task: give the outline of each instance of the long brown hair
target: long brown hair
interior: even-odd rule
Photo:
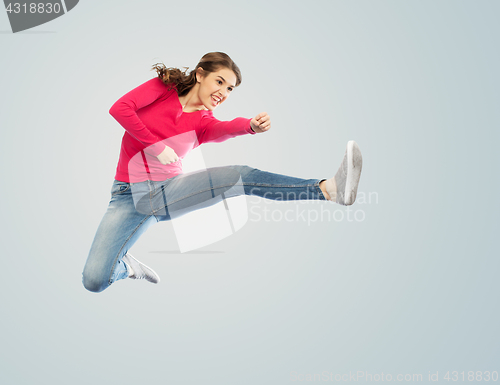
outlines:
[[[186,69],[183,71],[177,68],[166,68],[163,63],[158,63],[152,66],[152,70],[156,70],[158,76],[165,84],[170,86],[175,85],[179,96],[183,96],[187,94],[196,83],[196,72],[198,68],[202,68],[205,77],[209,73],[217,71],[222,68],[227,68],[231,70],[235,73],[237,80],[235,86],[241,85],[242,78],[240,70],[238,67],[228,55],[222,52],[212,52],[204,55],[195,68],[189,74],[185,74],[189,67],[182,67]]]

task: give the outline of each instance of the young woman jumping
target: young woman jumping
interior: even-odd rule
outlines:
[[[153,283],[159,282],[159,276],[151,269],[132,257],[128,251],[149,226],[155,223],[172,219],[185,213],[220,202],[220,197],[229,198],[240,195],[254,195],[275,200],[328,200],[343,205],[351,205],[355,202],[362,166],[362,157],[358,145],[353,141],[348,142],[346,152],[337,173],[329,179],[303,179],[271,173],[246,166],[234,166],[218,167],[187,174],[182,172],[182,159],[193,149],[203,143],[220,142],[240,135],[262,133],[272,128],[269,115],[263,112],[251,119],[239,118],[229,121],[218,121],[211,112],[227,99],[234,88],[241,84],[241,72],[229,56],[221,52],[212,52],[203,56],[195,69],[188,74],[176,68],[167,68],[163,65],[152,66],[158,75],[121,97],[110,109],[110,113],[125,130],[119,159],[108,208],[97,230],[83,272],[83,286],[91,292],[101,292],[121,278],[144,279]]]

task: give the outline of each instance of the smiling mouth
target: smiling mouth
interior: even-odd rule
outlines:
[[[216,105],[220,104],[221,100],[221,98],[217,97],[212,95],[212,101],[214,106],[218,106]]]

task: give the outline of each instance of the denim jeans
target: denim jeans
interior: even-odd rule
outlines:
[[[115,180],[112,186],[109,206],[97,230],[83,272],[83,286],[90,291],[101,292],[114,282],[128,277],[128,272],[122,258],[143,233],[154,223],[172,219],[185,213],[220,202],[220,197],[228,198],[240,195],[254,195],[273,200],[326,200],[318,184],[323,180],[315,179],[303,179],[276,174],[245,166],[227,166],[213,168],[193,173],[181,174],[169,179],[157,182],[149,180],[138,183],[128,183]]]

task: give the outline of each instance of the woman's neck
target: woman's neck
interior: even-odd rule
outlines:
[[[200,110],[207,110],[207,109],[200,100],[198,96],[199,84],[198,82],[186,95],[179,97],[179,100],[182,106],[183,112],[192,112]]]

